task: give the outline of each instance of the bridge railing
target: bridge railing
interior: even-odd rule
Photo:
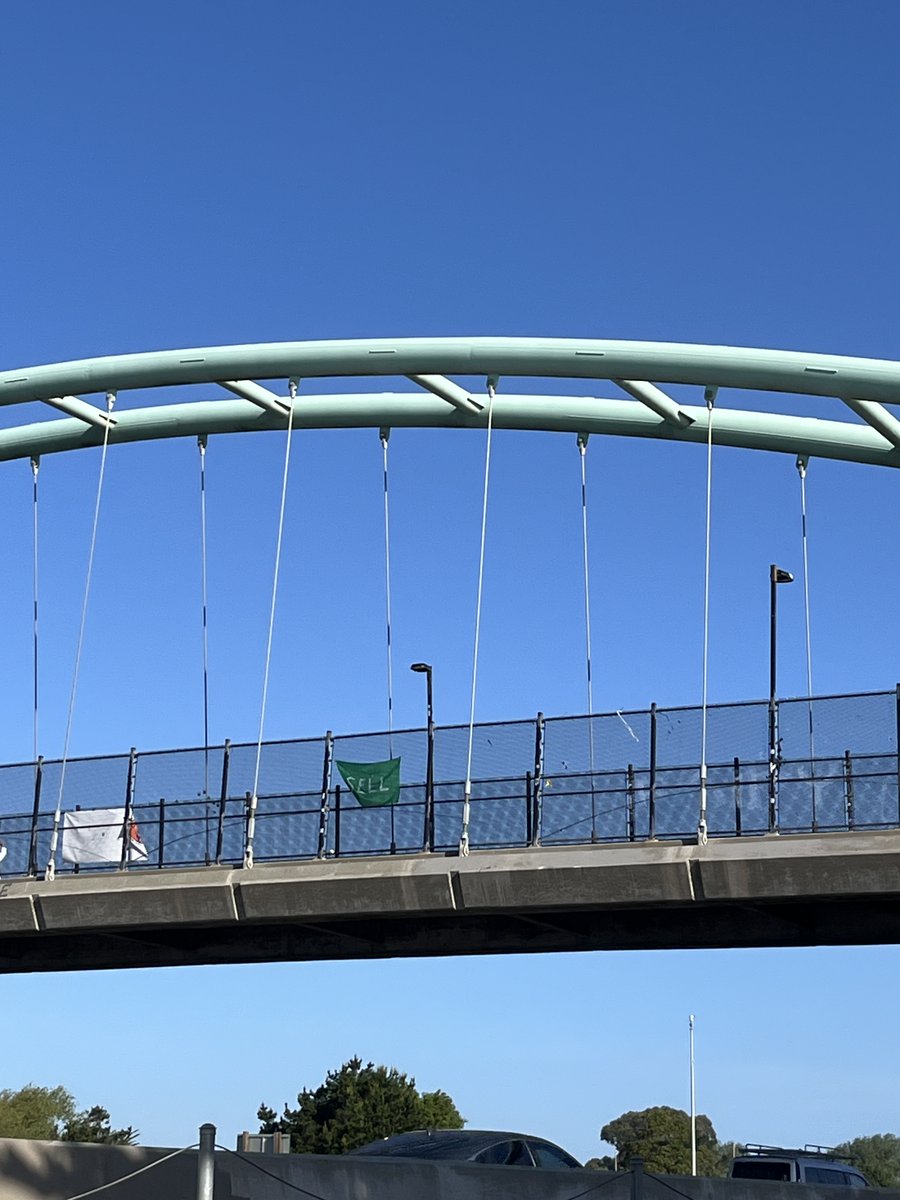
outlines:
[[[701,709],[652,707],[643,711],[477,725],[474,734],[469,845],[474,849],[695,838],[698,824]],[[265,743],[261,759],[254,850],[255,862],[458,850],[461,835],[468,726],[436,728],[434,740],[433,836],[426,783],[429,746],[425,729]],[[57,862],[57,870],[152,869],[243,862],[247,835],[247,800],[254,777],[256,745],[225,745],[212,748],[145,752],[68,761],[61,807],[89,824],[93,810],[115,809],[138,827],[147,857],[91,866]],[[778,702],[778,755],[774,764],[777,830],[784,833],[900,827],[898,772],[898,690]],[[769,830],[773,767],[768,750],[768,705],[760,701],[708,708],[707,805],[710,837],[757,836]],[[40,875],[47,866],[60,787],[60,762],[0,765],[0,840],[6,848],[3,875]],[[395,756],[401,759],[401,785],[395,805],[362,807],[341,778],[335,762],[380,762]]]

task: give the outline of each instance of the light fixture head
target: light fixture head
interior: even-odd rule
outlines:
[[[792,573],[773,564],[771,567],[771,578],[774,583],[779,584],[785,584],[794,582],[794,577]]]
[[[431,665],[423,662],[418,662],[410,665],[410,670],[419,673],[426,673],[431,671],[432,669]]]

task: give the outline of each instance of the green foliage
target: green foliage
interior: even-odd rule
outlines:
[[[0,1090],[0,1137],[57,1140],[67,1122],[75,1116],[75,1102],[68,1090],[61,1086],[47,1088],[30,1083],[17,1090],[5,1089]]]
[[[138,1134],[132,1127],[114,1130],[110,1126],[110,1115],[104,1108],[97,1106],[77,1112],[74,1099],[69,1091],[61,1086],[50,1088],[29,1084],[18,1090],[6,1089],[0,1090],[0,1137],[122,1144],[133,1144]]]
[[[586,1169],[594,1169],[606,1171],[614,1171],[618,1169],[616,1159],[611,1156],[602,1156],[600,1157],[594,1157],[588,1160],[585,1164]]]
[[[65,1124],[61,1136],[61,1141],[130,1145],[134,1144],[138,1135],[137,1131],[131,1126],[121,1129],[111,1129],[110,1115],[106,1109],[100,1106],[94,1106],[88,1110],[76,1113]]]
[[[643,1157],[646,1170],[654,1173],[689,1174],[691,1170],[691,1124],[688,1112],[665,1106],[658,1106],[635,1112],[627,1112],[603,1127],[600,1134],[601,1138],[617,1147],[619,1168],[626,1167],[632,1157]],[[696,1119],[698,1175],[707,1176],[724,1175],[731,1153],[718,1144],[715,1131],[709,1118],[699,1114]],[[592,1161],[606,1169],[612,1169],[608,1158]]]
[[[435,1129],[462,1128],[464,1122],[450,1096],[442,1090],[421,1094],[418,1128]]]
[[[323,1084],[314,1090],[306,1089],[299,1093],[297,1107],[292,1109],[286,1104],[280,1119],[272,1108],[264,1104],[258,1109],[261,1133],[290,1133],[292,1151],[326,1154],[342,1153],[377,1139],[413,1129],[431,1127],[462,1128],[464,1122],[450,1096],[441,1091],[419,1094],[414,1080],[392,1068],[363,1063],[355,1056],[338,1070],[328,1073]]]
[[[840,1153],[850,1156],[855,1166],[862,1170],[872,1184],[877,1187],[900,1188],[900,1136],[888,1133],[859,1137],[841,1144],[835,1149]]]

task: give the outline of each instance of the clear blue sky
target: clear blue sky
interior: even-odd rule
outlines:
[[[235,342],[378,335],[523,334],[705,342],[900,357],[896,50],[900,18],[896,3],[588,2],[329,3],[59,2],[7,7],[0,79],[3,237],[0,252],[0,360],[5,368],[111,353]],[[540,1131],[585,1159],[600,1150],[597,1128],[628,1108],[688,1104],[687,1015],[697,1013],[698,1104],[724,1139],[821,1143],[896,1128],[896,948],[521,957],[233,968],[2,979],[4,1086],[61,1082],[153,1143],[184,1145],[210,1119],[229,1143],[264,1100],[277,1106],[355,1053],[414,1073],[421,1087],[449,1090],[472,1125]],[[201,737],[196,447],[186,440],[111,453],[72,751],[77,754],[197,743]],[[385,726],[380,451],[375,432],[296,437],[267,735],[280,738]],[[593,439],[589,449],[596,707],[698,702],[702,622],[704,450]],[[578,458],[573,437],[505,434],[495,438],[478,711],[480,720],[585,709]],[[399,432],[392,439],[397,724],[421,722],[422,682],[401,668],[415,658],[434,662],[438,721],[466,719],[480,513],[483,436]],[[809,477],[815,691],[825,693],[894,687],[900,673],[893,628],[898,590],[897,478],[870,468],[813,462]],[[277,435],[214,440],[209,449],[212,736],[255,737],[283,441]],[[715,465],[710,691],[714,701],[765,694],[768,563],[800,568],[798,481],[791,458],[720,450]],[[42,469],[44,754],[60,754],[97,466],[95,452],[46,460]],[[31,756],[30,469],[21,462],[0,470],[4,525],[1,761]],[[787,695],[805,691],[801,590],[783,592],[780,680]],[[840,406],[792,401],[795,410],[830,415]]]

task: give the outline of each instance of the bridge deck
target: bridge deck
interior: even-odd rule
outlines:
[[[261,865],[249,871],[225,866],[185,870],[127,872],[5,881],[0,886],[0,972],[16,972],[244,962],[604,949],[900,943],[900,830],[872,833],[841,833],[712,840],[706,845],[659,842],[476,852],[467,857],[424,854],[398,857]]]

